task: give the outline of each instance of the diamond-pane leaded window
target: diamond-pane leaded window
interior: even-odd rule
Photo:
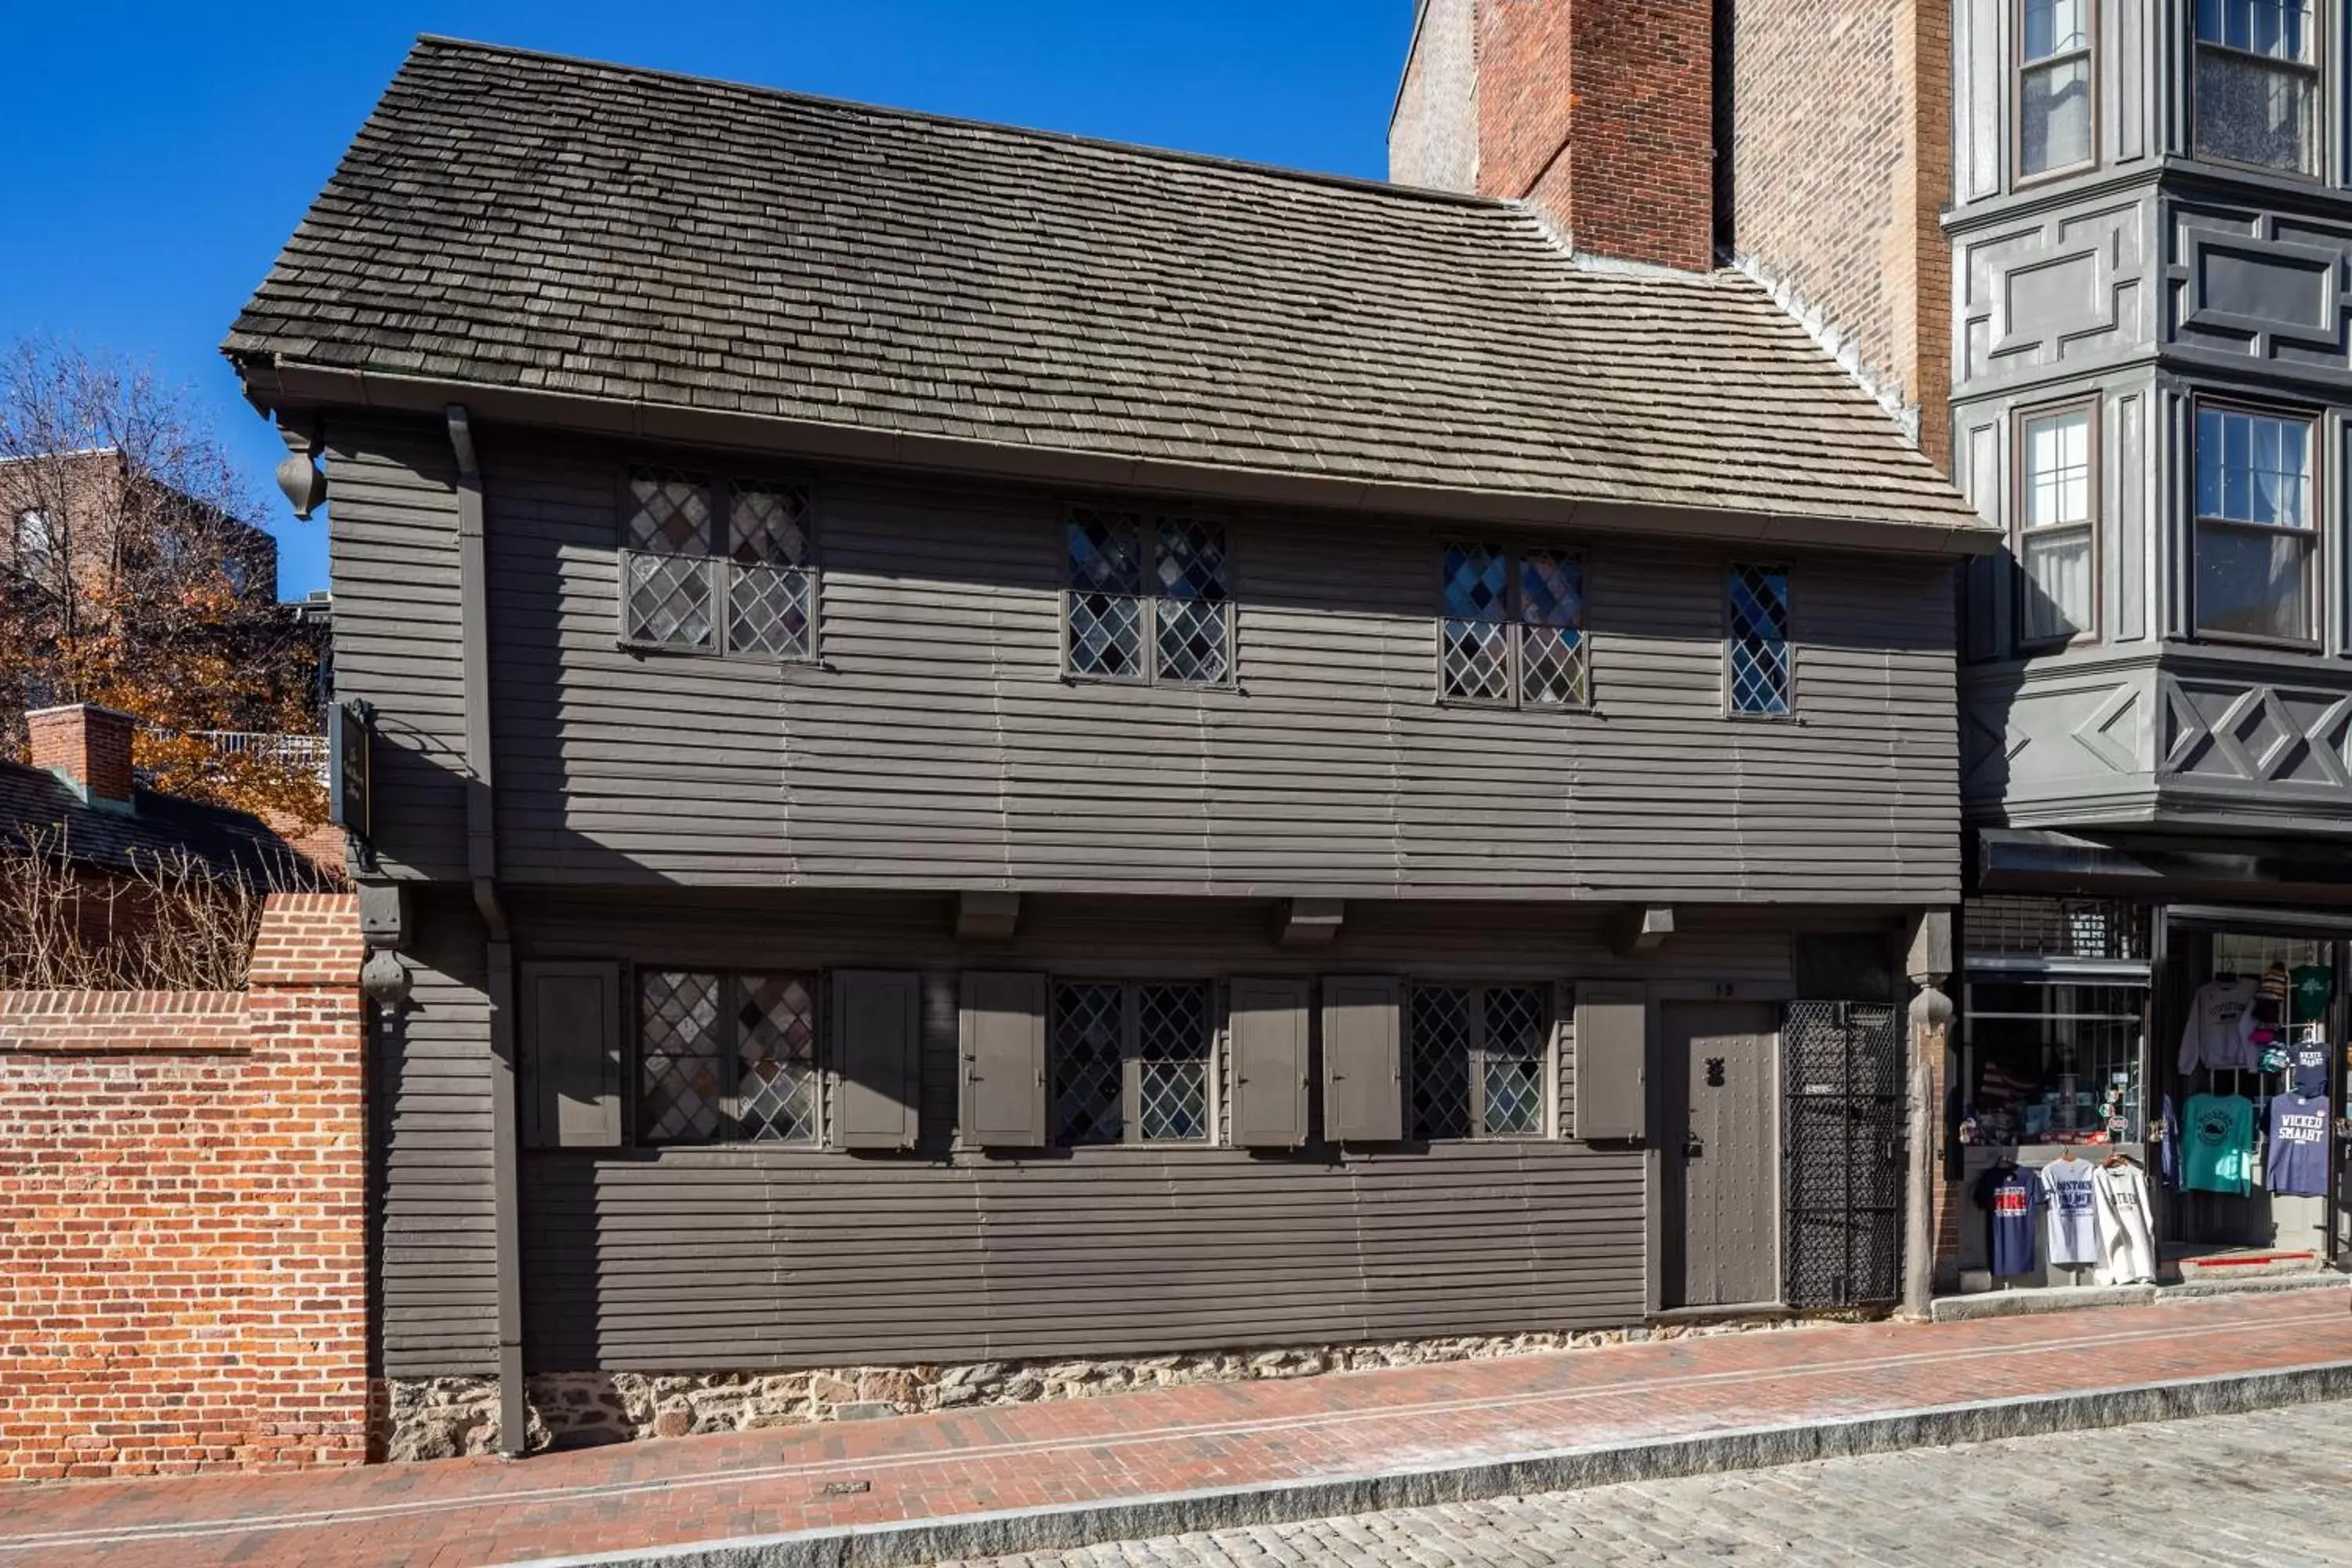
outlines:
[[[1546,987],[1418,985],[1412,989],[1410,1019],[1412,1136],[1421,1140],[1540,1137],[1546,1130],[1546,1089],[1550,1026]]]
[[[1128,680],[1212,685],[1227,683],[1232,678],[1232,620],[1224,538],[1223,528],[1181,517],[1148,518],[1134,513],[1079,510],[1067,521],[1066,668],[1074,675]]]
[[[1790,638],[1790,579],[1786,569],[1743,564],[1731,567],[1727,580],[1727,606],[1729,624],[1729,702],[1733,713],[1783,716],[1790,711],[1793,693],[1793,662]]]
[[[1136,1000],[1139,1056],[1139,1091],[1140,1134],[1145,1141],[1197,1141],[1207,1137],[1208,1007],[1205,988],[1195,984],[1139,986]]]
[[[814,1142],[819,1132],[821,1088],[817,1058],[816,984],[814,976],[646,970],[639,973],[640,1142],[649,1143],[735,1141]]]
[[[1064,1144],[1118,1142],[1123,1138],[1122,1041],[1124,1031],[1123,990],[1118,984],[1064,984],[1055,986],[1054,1016],[1054,1097],[1057,1142]]]
[[[1523,701],[1531,706],[1577,706],[1587,700],[1586,651],[1583,632],[1583,582],[1580,560],[1550,552],[1530,552],[1523,559],[1520,571],[1521,688]]]
[[[1454,545],[1442,556],[1441,690],[1446,700],[1539,708],[1581,707],[1589,701],[1588,654],[1584,630],[1584,591],[1581,560],[1555,551],[1529,551],[1519,556],[1495,545]]]
[[[1423,1140],[1460,1138],[1469,1136],[1473,1124],[1468,1067],[1473,1051],[1472,1024],[1475,993],[1468,988],[1423,986],[1413,989],[1411,1024],[1413,1057],[1412,1081],[1412,1137]]]
[[[632,549],[660,554],[709,554],[710,541],[710,509],[708,481],[701,476],[673,469],[646,468],[632,471],[628,485],[630,507],[624,524],[624,543]]]
[[[620,553],[623,636],[628,642],[698,651],[803,658],[814,656],[818,589],[809,493],[803,488],[740,480],[726,482],[724,518],[714,512],[712,483],[702,476],[668,468],[640,468],[631,470],[626,486]]]
[[[639,1028],[642,1100],[640,1120],[641,1140],[649,1142],[706,1140],[719,1136],[724,1124],[724,1048],[719,1031],[719,976],[708,973],[651,970],[642,973]]]
[[[739,1134],[746,1139],[798,1142],[814,1142],[818,1126],[818,1085],[814,982],[800,975],[743,975],[737,977],[737,1116]]]
[[[1210,1136],[1211,993],[1198,983],[1134,984],[1063,982],[1053,987],[1052,1081],[1055,1142],[1065,1145],[1130,1142],[1204,1142]]]

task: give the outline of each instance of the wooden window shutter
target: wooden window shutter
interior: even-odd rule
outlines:
[[[524,1143],[531,1148],[613,1148],[622,1143],[623,1085],[619,964],[613,962],[538,962],[520,964],[519,992]]]
[[[960,1045],[961,1093],[960,1142],[973,1147],[1039,1148],[1046,1145],[1046,978],[1043,974],[997,972],[965,972],[961,977]]]
[[[1643,1139],[1647,1131],[1648,1079],[1648,1013],[1646,986],[1639,982],[1587,982],[1577,985],[1578,1006],[1575,1026],[1575,1133],[1584,1141],[1627,1141]]]
[[[1257,1148],[1298,1148],[1308,1139],[1309,1034],[1307,983],[1297,980],[1234,979],[1229,986],[1233,1082],[1231,1142],[1241,1146]]]
[[[1403,980],[1392,976],[1340,976],[1323,980],[1323,1027],[1326,1136],[1332,1141],[1393,1142],[1402,1137],[1402,1027]]]
[[[909,1149],[916,1145],[919,1126],[920,975],[911,972],[841,971],[833,975],[835,1092],[830,1141],[834,1147],[851,1149]]]

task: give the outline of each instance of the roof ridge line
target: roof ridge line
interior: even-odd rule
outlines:
[[[592,68],[620,75],[722,89],[780,101],[890,117],[920,123],[1118,153],[1434,204],[1484,210],[1505,209],[1512,204],[1492,196],[1156,145],[814,93],[686,71],[635,65],[428,32],[418,35],[407,58],[413,61],[425,45]]]
[[[1864,394],[1882,407],[1914,450],[1922,450],[1922,411],[1918,405],[1906,402],[1902,385],[1861,356],[1858,340],[1842,331],[1819,305],[1813,303],[1786,278],[1776,273],[1754,255],[1734,249],[1729,256],[1732,268],[1763,291]]]

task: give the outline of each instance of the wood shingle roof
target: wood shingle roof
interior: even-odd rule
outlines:
[[[1638,272],[1580,264],[1522,206],[810,98],[430,37],[419,42],[224,345],[245,365],[311,366],[1094,455],[1391,486],[1979,531],[1984,526],[1888,417],[1760,289],[1738,275]]]

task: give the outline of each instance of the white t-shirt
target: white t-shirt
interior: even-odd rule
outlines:
[[[2199,988],[2185,1028],[2179,1058],[2179,1071],[2187,1076],[2201,1065],[2215,1068],[2252,1068],[2258,1065],[2257,1054],[2251,1051],[2246,1039],[2252,1024],[2252,1005],[2259,993],[2259,981],[2253,978],[2211,981]]]
[[[2043,1167],[2040,1173],[2048,1216],[2047,1262],[2053,1266],[2089,1266],[2102,1262],[2097,1221],[2097,1178],[2100,1168],[2089,1160],[2061,1158]]]
[[[2144,1170],[2128,1163],[2098,1168],[2095,1184],[2098,1237],[2102,1254],[2101,1282],[2106,1284],[2150,1283],[2156,1279],[2157,1265],[2151,1224],[2149,1189]]]

